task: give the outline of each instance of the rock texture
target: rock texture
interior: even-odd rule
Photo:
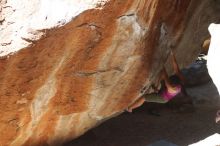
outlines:
[[[45,33],[46,29],[50,29],[61,26],[65,24],[78,15],[84,11],[88,9],[94,8],[98,6],[102,6],[105,2],[100,0],[76,0],[72,1],[68,0],[33,0],[29,1],[23,0],[16,1],[12,0],[1,0],[0,5],[0,13],[1,11],[0,20],[0,38],[1,36],[0,44],[1,48],[0,49],[0,56],[4,56],[8,54],[13,53],[31,44],[35,41],[42,37]]]
[[[36,0],[20,2],[2,0],[1,5],[1,34],[0,87],[0,145],[8,145],[15,146],[24,145],[28,146],[51,145],[60,145],[64,142],[75,138],[108,119],[121,113],[130,104],[144,93],[154,92],[150,87],[157,79],[162,66],[166,63],[167,70],[172,73],[169,62],[169,53],[172,48],[181,67],[186,66],[194,60],[200,51],[202,43],[208,36],[207,26],[210,22],[219,20],[220,16],[216,15],[219,10],[219,1],[201,0],[202,1],[184,0],[89,0],[84,1],[80,0],[72,1],[64,0]],[[23,5],[18,11],[14,9],[22,3]],[[13,24],[8,23],[13,19]]]

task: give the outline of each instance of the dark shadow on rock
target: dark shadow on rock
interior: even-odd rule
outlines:
[[[196,61],[186,68],[182,70],[182,72],[184,76],[185,77],[187,82],[186,81],[186,86],[189,87],[195,86],[207,83],[207,82],[211,81],[211,77],[209,76],[207,67],[206,65],[207,61],[204,59],[199,59],[201,60],[196,60]]]

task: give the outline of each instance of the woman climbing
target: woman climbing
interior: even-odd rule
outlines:
[[[175,73],[175,74],[173,77],[172,81],[174,81],[177,83],[171,82],[165,69],[164,67],[161,73],[161,78],[164,82],[164,87],[162,87],[158,93],[147,94],[143,96],[138,99],[131,105],[127,108],[128,113],[129,112],[132,112],[132,110],[140,106],[145,102],[146,102],[165,103],[169,101],[174,98],[178,94],[182,91],[185,93],[186,93],[182,86],[185,82],[185,80],[179,69],[176,59],[172,51],[171,52],[172,63]]]

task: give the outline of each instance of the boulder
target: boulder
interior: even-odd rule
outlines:
[[[173,73],[170,63],[169,54],[172,49],[181,68],[187,66],[195,60],[199,53],[203,42],[208,36],[207,28],[210,23],[220,18],[218,14],[220,1],[200,0],[201,1],[184,0],[92,0],[34,0],[24,1],[2,0],[0,4],[0,27],[1,37],[0,46],[0,145],[20,146],[60,145],[79,136],[108,119],[121,113],[134,101],[145,93],[155,92],[150,88],[157,80],[164,64],[169,74]]]
[[[208,71],[218,91],[218,95],[220,92],[220,75],[219,77],[220,71],[220,67],[218,66],[220,51],[219,47],[220,43],[219,39],[220,33],[220,24],[216,24],[212,23],[208,28],[211,35],[211,40],[208,53],[207,62]],[[220,110],[218,110],[216,116],[216,123],[219,123],[220,121]]]
[[[211,40],[209,49],[208,53],[207,62],[208,71],[213,81],[216,86],[219,93],[220,93],[220,75],[219,77],[220,71],[220,67],[218,66],[220,51],[219,47],[220,43],[219,39],[220,33],[220,24],[211,24],[209,27],[209,31],[211,35]]]

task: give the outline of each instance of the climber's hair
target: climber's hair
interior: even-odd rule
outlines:
[[[176,85],[181,84],[181,81],[177,75],[173,75],[170,77],[170,81],[174,84]]]

